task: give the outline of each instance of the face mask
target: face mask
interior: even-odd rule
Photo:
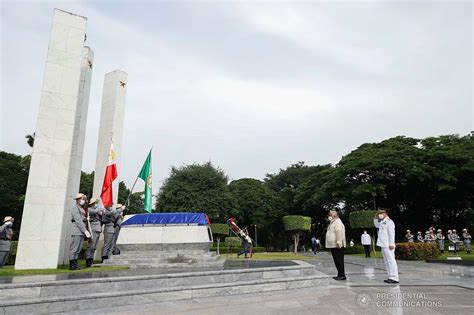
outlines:
[[[379,214],[378,217],[381,221],[382,220],[384,219],[384,215],[383,214]]]
[[[85,204],[85,200],[81,200],[80,203],[80,205],[84,205]]]
[[[331,222],[333,219],[330,215],[328,218],[328,222],[329,220]]]

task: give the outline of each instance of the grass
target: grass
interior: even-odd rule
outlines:
[[[318,255],[312,256],[305,256],[288,252],[264,252],[262,253],[254,253],[252,258],[250,259],[257,260],[304,260],[313,259]],[[233,259],[231,260],[237,259],[236,254],[233,254],[231,257],[230,254],[228,259]],[[245,259],[243,255],[238,259]]]
[[[445,253],[439,256],[438,260],[447,260],[447,257],[452,257],[454,256],[463,258],[461,259],[463,260],[474,260],[474,253],[468,254],[464,252],[454,255],[450,253],[445,252]],[[383,258],[381,252],[379,251],[377,251],[375,255],[371,251],[371,258],[378,258],[382,259]],[[365,255],[364,253],[361,253],[357,254],[350,254],[353,256],[365,257]]]
[[[62,274],[67,273],[85,273],[92,272],[111,271],[115,271],[127,269],[129,268],[125,266],[96,266],[89,268],[78,270],[69,270],[69,266],[59,266],[58,269],[49,269],[27,270],[15,270],[13,265],[5,266],[0,268],[0,276],[12,276],[35,275]],[[85,266],[85,261],[78,261],[80,266],[83,267]]]

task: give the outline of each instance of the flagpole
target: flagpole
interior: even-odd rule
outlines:
[[[126,209],[127,208],[129,207],[130,197],[133,192],[133,190],[139,177],[137,176],[131,189],[130,190],[129,196],[128,194],[126,201],[125,202]],[[153,147],[152,145],[152,149],[151,147],[150,152],[152,151]]]

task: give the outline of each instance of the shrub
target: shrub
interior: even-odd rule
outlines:
[[[225,237],[229,235],[229,227],[227,224],[213,223],[215,224],[211,224],[211,230],[214,237],[217,241],[217,254],[220,255],[220,242],[221,238]]]
[[[290,215],[285,217],[284,215],[283,220],[285,231],[290,232],[294,242],[294,253],[297,253],[298,246],[301,234],[311,230],[311,219],[310,217],[294,215]]]
[[[225,240],[226,246],[229,247],[237,247],[241,246],[241,241],[239,237],[226,237]]]
[[[441,254],[437,244],[429,243],[400,243],[396,245],[395,253],[396,259],[405,260],[421,260],[434,259],[438,258]]]
[[[350,224],[353,229],[362,228],[360,229],[374,228],[374,225],[373,220],[375,211],[373,210],[366,210],[364,211],[356,211],[349,213],[349,218]]]

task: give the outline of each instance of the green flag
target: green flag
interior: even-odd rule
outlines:
[[[145,181],[145,187],[144,210],[151,213],[152,211],[152,167],[151,154],[152,152],[151,149],[144,164],[138,176],[140,178]]]

